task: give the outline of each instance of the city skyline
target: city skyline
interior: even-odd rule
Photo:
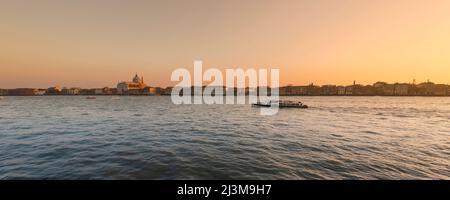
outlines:
[[[413,85],[417,84],[428,83],[446,85],[450,86],[450,82],[436,82],[431,79],[421,80],[412,79],[409,81],[404,81],[406,82],[398,81],[391,82],[383,80],[379,80],[371,83],[363,83],[356,80],[348,81],[343,84],[333,83],[329,82],[325,84],[317,84],[316,82],[312,82],[303,84],[293,84],[289,83],[285,84],[280,84],[279,87],[300,86],[306,86],[310,85],[319,86],[348,86],[357,85],[368,86],[373,85],[377,83],[398,84],[409,84]],[[130,74],[127,78],[120,80],[116,81],[113,85],[98,85],[90,87],[83,87],[79,85],[64,85],[56,83],[56,84],[39,87],[38,86],[22,87],[2,87],[0,84],[0,89],[8,89],[29,88],[44,89],[54,87],[61,88],[83,88],[87,89],[100,88],[115,88],[122,83],[129,82],[130,78]],[[139,75],[139,73],[134,73],[134,78],[138,77],[142,79],[142,83],[146,86],[152,87],[167,88],[173,87],[179,82],[173,82],[169,85],[156,85],[144,84],[143,75]],[[210,83],[207,81],[203,81],[202,86],[208,86]],[[225,81],[221,86],[227,87]],[[244,87],[249,87],[246,83]],[[191,86],[194,86],[193,81]],[[133,80],[130,81],[133,82]]]
[[[450,60],[448,54],[450,43],[449,1],[436,0],[431,3],[419,0],[409,1],[358,1],[354,0],[334,1],[327,0],[315,1],[229,1],[213,2],[197,0],[187,2],[179,1],[104,1],[88,2],[74,1],[64,2],[48,0],[38,2],[0,1],[0,26],[2,33],[0,40],[0,88],[50,87],[54,85],[89,88],[115,85],[119,81],[128,79],[130,73],[138,72],[146,77],[146,82],[150,85],[165,87],[173,85],[170,79],[171,72],[180,67],[191,69],[193,60],[203,60],[206,68],[280,68],[280,85],[305,85],[312,83],[319,85],[333,84],[342,85],[352,84],[353,80],[365,85],[381,80],[388,82],[424,82],[429,79],[437,83],[449,84]]]
[[[368,85],[363,85],[354,81],[352,85],[315,85],[312,83],[308,85],[288,85],[275,87],[278,95],[283,96],[450,96],[450,84],[434,83],[428,80],[425,82],[416,83],[416,79],[411,83],[389,83],[381,81]],[[122,81],[117,83],[117,87],[102,87],[92,88],[70,87],[61,87],[57,86],[51,87],[45,89],[41,88],[22,88],[6,89],[0,88],[0,96],[30,96],[53,95],[147,95],[151,96],[160,95],[173,95],[173,88],[178,88],[182,86],[168,87],[149,86],[144,81],[144,77],[137,74],[129,81]],[[191,91],[189,93],[196,96],[204,92],[199,93],[195,89],[201,87],[200,91],[209,91],[206,87],[214,88],[214,95],[216,92],[228,95],[251,95],[250,91],[256,92],[260,92],[259,88],[263,88],[267,86],[248,87],[248,85],[231,87],[225,84],[219,85],[212,85],[203,83],[202,86],[198,85],[183,86],[183,94],[186,89]],[[268,86],[269,94],[274,87]]]

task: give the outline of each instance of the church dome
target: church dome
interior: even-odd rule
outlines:
[[[141,81],[141,80],[137,74],[136,74],[134,78],[133,77],[133,82],[138,83],[142,82]]]

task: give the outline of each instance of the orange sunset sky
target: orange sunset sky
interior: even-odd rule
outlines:
[[[429,80],[440,83],[450,83],[450,0],[246,0],[164,0],[152,1],[98,0],[94,1],[74,0],[57,1],[45,0],[1,0],[0,5],[0,88],[65,86],[70,87],[114,87],[117,81],[130,80],[135,72],[143,75],[147,84],[153,86],[167,86],[177,84],[170,81],[171,72],[178,67],[193,69],[193,61],[199,59],[204,60],[204,69],[209,67],[226,68],[272,67],[280,69],[281,85],[291,84],[298,85],[313,83],[318,84],[352,84],[354,80],[362,84],[370,84],[380,80],[390,82],[411,82],[415,79],[419,82]]]

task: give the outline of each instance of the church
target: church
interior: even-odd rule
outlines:
[[[118,83],[117,88],[117,94],[122,95],[124,95],[138,93],[142,90],[148,87],[144,82],[143,76],[141,79],[137,74],[136,74],[132,81],[133,82],[122,82]]]

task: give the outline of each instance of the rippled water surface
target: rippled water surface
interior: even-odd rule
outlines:
[[[398,97],[291,97],[287,99],[303,100],[311,109],[281,109],[276,116],[259,116],[260,109],[246,105],[173,105],[169,97],[100,97],[94,100],[73,96],[42,97],[5,97],[0,100],[0,179],[450,179],[450,98]]]

